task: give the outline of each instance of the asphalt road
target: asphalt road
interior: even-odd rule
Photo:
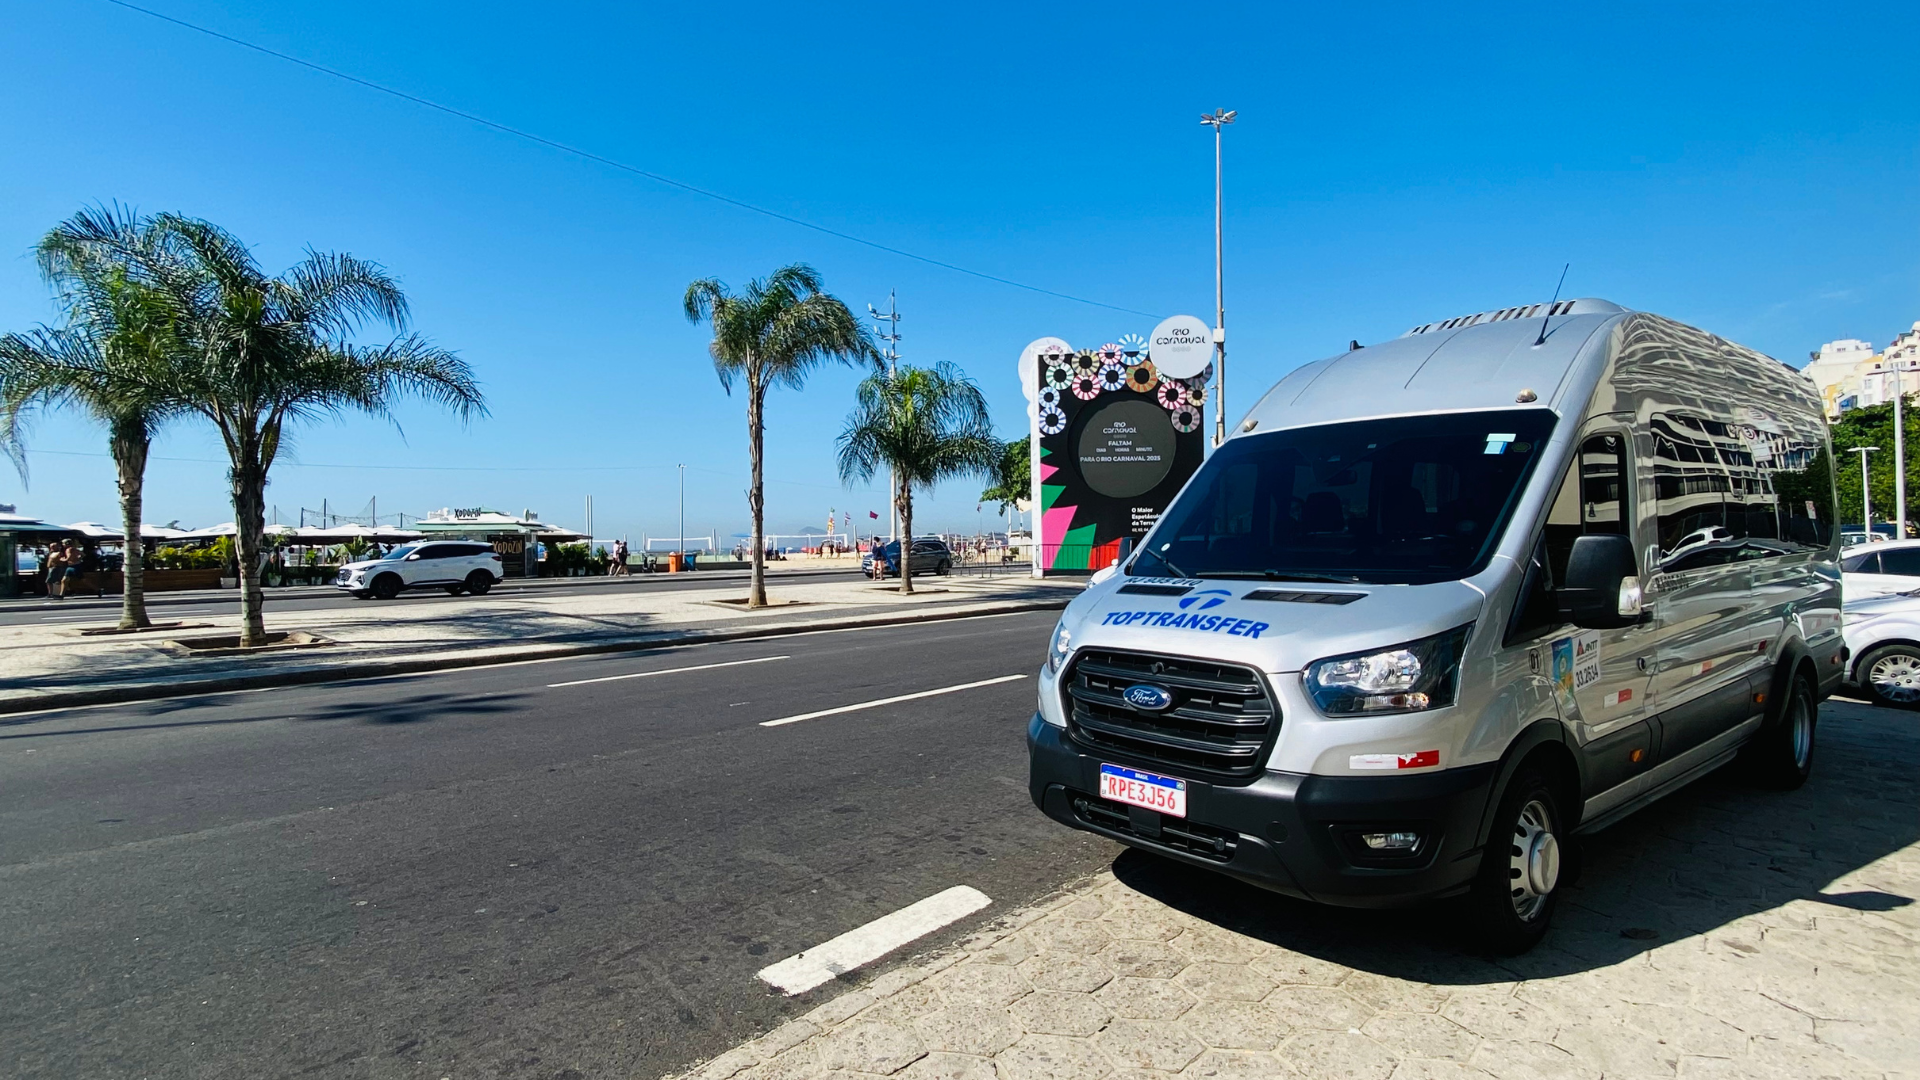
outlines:
[[[495,588],[498,595],[579,596],[582,590],[653,591],[707,588],[747,580],[746,571],[721,571],[710,573],[634,575],[616,579],[602,578],[523,581],[514,578]],[[66,600],[27,598],[0,602],[0,626],[23,625],[111,624],[119,617],[119,597],[98,598],[88,595]],[[302,588],[283,590],[270,588],[265,591],[268,612],[299,612],[383,604],[389,605],[446,603],[455,599],[439,588],[406,592],[391,601],[360,600],[339,591]],[[149,615],[156,621],[239,615],[239,598],[237,589],[221,593],[197,592],[187,596],[149,594]],[[792,580],[815,582],[858,579],[858,570],[774,571],[768,579],[776,583],[792,574]]]
[[[838,632],[0,719],[0,1024],[0,1073],[10,1077],[649,1077],[725,1049],[837,993],[837,982],[787,999],[755,977],[760,968],[957,884],[985,891],[994,905],[895,956],[938,945],[1111,860],[1116,847],[1049,823],[1027,802],[1023,732],[1052,612]],[[771,728],[760,722],[981,680],[1014,680]]]

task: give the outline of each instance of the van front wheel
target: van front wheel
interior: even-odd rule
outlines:
[[[1544,936],[1557,901],[1563,861],[1564,823],[1556,793],[1543,772],[1536,767],[1522,768],[1503,793],[1479,872],[1467,899],[1469,914],[1481,943],[1491,952],[1510,956],[1530,950]]]

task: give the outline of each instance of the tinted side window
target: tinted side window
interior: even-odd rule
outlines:
[[[1734,451],[1726,424],[1704,418],[1674,414],[1655,414],[1651,419],[1654,453],[1659,569],[1676,573],[1735,560],[1740,546],[1736,542],[1748,531],[1745,502],[1736,494],[1728,460]]]
[[[1552,591],[1563,578],[1575,539],[1583,535],[1604,534],[1630,535],[1630,493],[1626,439],[1622,433],[1610,432],[1589,436],[1580,446],[1576,459],[1564,475],[1527,574],[1524,591],[1509,630],[1508,641],[1529,637],[1560,624]]]
[[[1879,552],[1870,552],[1851,557],[1843,561],[1842,570],[1846,572],[1865,573],[1881,573]]]
[[[1879,553],[1882,573],[1900,575],[1920,576],[1920,549],[1909,548],[1884,551]]]
[[[423,560],[435,560],[449,558],[458,554],[460,545],[446,544],[437,544],[424,547],[420,553]]]

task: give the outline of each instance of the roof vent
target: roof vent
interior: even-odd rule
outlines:
[[[1460,316],[1411,328],[1404,336],[1456,330],[1473,326],[1517,319],[1526,319],[1588,313],[1613,314],[1626,310],[1607,301],[1587,299],[1574,299],[1546,304],[1523,305]]]

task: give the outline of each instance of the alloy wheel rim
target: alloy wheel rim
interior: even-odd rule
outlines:
[[[1524,921],[1531,921],[1541,914],[1557,882],[1560,866],[1558,842],[1553,832],[1551,812],[1543,801],[1536,799],[1528,802],[1521,810],[1515,823],[1510,846],[1509,890],[1515,913]]]
[[[1920,657],[1898,653],[1880,658],[1872,666],[1868,674],[1868,680],[1875,692],[1886,700],[1904,703],[1920,702]]]

